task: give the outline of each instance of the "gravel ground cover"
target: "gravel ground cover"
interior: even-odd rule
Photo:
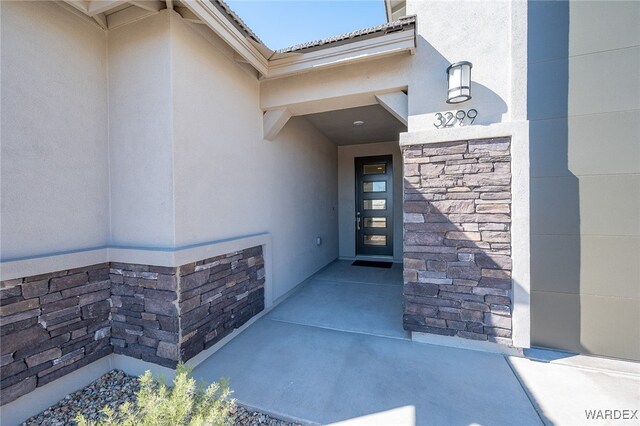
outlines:
[[[112,370],[84,388],[66,396],[55,405],[22,423],[21,426],[59,426],[76,425],[75,418],[78,413],[82,413],[87,419],[96,420],[102,416],[101,411],[105,405],[116,410],[118,406],[127,401],[135,402],[135,392],[139,389],[138,378],[130,376],[119,370]],[[248,410],[241,406],[236,405],[234,424],[240,426],[300,426],[294,423],[289,423],[252,410]]]

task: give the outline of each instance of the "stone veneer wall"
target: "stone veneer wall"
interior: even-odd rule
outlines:
[[[217,342],[264,309],[264,260],[261,245],[174,268],[120,263],[103,264],[0,282],[1,404],[5,404],[49,382],[113,352],[174,368],[178,361],[186,361]]]
[[[180,316],[182,335],[180,343],[181,360],[188,360],[203,350],[208,348],[245,323],[252,317],[264,309],[264,281],[265,272],[261,246],[208,259],[180,267]]]
[[[110,292],[109,264],[100,264],[92,266],[1,282],[0,287],[0,341],[1,363],[0,369],[1,405],[9,402],[72,371],[111,353],[110,338]]]
[[[404,329],[411,331],[431,333],[511,344],[511,186],[510,138],[502,138],[434,144],[414,145],[403,149],[404,173]]]
[[[178,268],[116,263],[112,263],[110,271],[112,287],[112,334],[111,342],[115,353],[129,356],[173,368],[177,365],[178,358],[179,324],[177,304],[178,291],[176,275]]]

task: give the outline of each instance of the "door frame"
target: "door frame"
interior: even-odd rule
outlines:
[[[354,187],[355,193],[355,213],[354,217],[355,225],[355,257],[378,257],[393,258],[394,252],[394,223],[393,219],[394,213],[394,205],[393,201],[394,195],[394,181],[393,158],[392,154],[354,157],[354,161],[355,183]],[[360,240],[361,233],[358,229],[358,212],[363,211],[360,204],[364,198],[361,198],[361,190],[360,186],[363,181],[363,174],[361,171],[361,165],[368,163],[386,163],[386,192],[385,190],[386,206],[385,212],[386,220],[386,244],[384,247],[376,246],[366,246]],[[364,247],[370,252],[368,253],[362,253]],[[363,215],[361,219],[365,219]]]

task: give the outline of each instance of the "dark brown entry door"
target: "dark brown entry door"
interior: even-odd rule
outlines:
[[[374,157],[363,157],[355,158],[356,182],[356,255],[374,255],[393,256],[393,204],[392,190],[393,186],[392,156],[376,156]]]

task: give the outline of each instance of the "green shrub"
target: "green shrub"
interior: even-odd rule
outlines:
[[[136,393],[137,401],[133,404],[128,402],[123,404],[115,411],[106,406],[102,411],[105,419],[95,422],[86,419],[80,414],[75,418],[79,426],[109,426],[113,425],[126,426],[224,426],[232,424],[233,420],[231,413],[236,402],[230,398],[231,391],[225,378],[218,383],[212,383],[206,388],[202,385],[197,385],[191,374],[191,370],[183,364],[179,364],[177,370],[172,387],[168,387],[161,381],[156,381],[148,370],[140,378],[140,390]]]

